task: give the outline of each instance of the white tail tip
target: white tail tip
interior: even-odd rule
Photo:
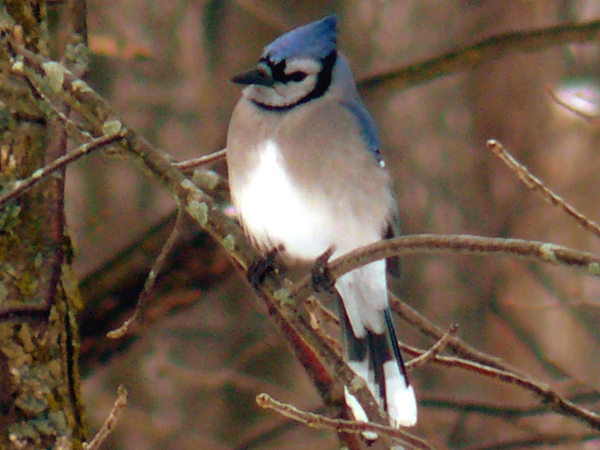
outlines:
[[[390,424],[397,428],[401,426],[412,426],[416,424],[417,418],[417,404],[414,392],[412,386],[408,385],[404,377],[400,372],[398,365],[396,361],[388,361],[383,365],[386,385],[387,408]]]
[[[388,412],[391,425],[397,428],[401,426],[414,426],[417,421],[417,403],[412,385],[407,388],[397,390],[391,394],[388,400]]]

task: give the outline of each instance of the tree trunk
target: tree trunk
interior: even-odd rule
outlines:
[[[0,210],[0,447],[13,449],[81,448],[85,433],[80,398],[77,366],[78,350],[77,326],[74,318],[78,303],[77,289],[69,275],[69,240],[65,229],[64,208],[64,171],[57,171],[47,180],[6,204]],[[2,88],[0,92],[0,187],[12,187],[17,180],[30,176],[37,169],[66,152],[67,138],[62,118],[47,119],[50,115],[42,113],[43,99],[31,100],[28,85],[11,71],[12,62],[7,55],[2,55]],[[20,42],[31,51],[48,55],[50,46],[48,16],[45,1],[7,0],[0,8],[0,19],[3,30],[10,30],[2,37]]]

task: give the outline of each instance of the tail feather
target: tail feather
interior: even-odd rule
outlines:
[[[415,425],[417,418],[417,408],[414,392],[408,381],[405,367],[399,349],[387,301],[387,291],[385,287],[385,272],[382,274],[386,298],[384,304],[380,298],[372,302],[364,298],[355,298],[369,293],[361,282],[366,273],[353,274],[369,265],[345,275],[355,275],[355,278],[346,279],[336,285],[342,299],[341,316],[344,356],[349,365],[365,382],[382,409],[388,413],[390,424],[395,427]],[[355,311],[366,307],[372,307],[366,315],[371,323],[356,325],[357,319],[363,315]],[[374,317],[379,317],[377,327],[372,326]],[[356,289],[357,284],[362,284],[363,289]],[[353,321],[349,316],[353,315]]]

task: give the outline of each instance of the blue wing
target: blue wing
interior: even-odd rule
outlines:
[[[364,106],[360,101],[354,100],[349,101],[341,99],[340,104],[349,111],[356,117],[361,128],[361,134],[367,145],[368,150],[371,152],[376,159],[378,163],[382,163],[382,159],[380,151],[380,143],[374,121]]]

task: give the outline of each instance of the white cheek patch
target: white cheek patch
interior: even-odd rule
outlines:
[[[257,149],[258,161],[249,175],[247,184],[236,196],[235,201],[236,207],[247,231],[261,246],[268,247],[283,244],[287,253],[294,257],[302,259],[314,259],[328,249],[334,239],[335,222],[328,207],[310,194],[301,190],[294,186],[284,166],[280,150],[274,141],[268,140],[261,149]]]

